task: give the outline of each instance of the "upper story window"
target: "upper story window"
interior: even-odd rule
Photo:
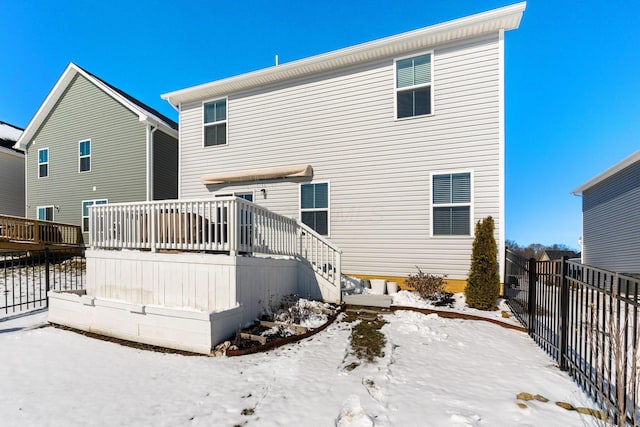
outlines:
[[[322,235],[329,235],[329,184],[325,182],[321,183],[302,184],[300,187],[300,197],[301,221],[318,233]]]
[[[396,60],[395,64],[396,74],[396,119],[432,114],[432,53],[428,53],[423,55]]]
[[[49,221],[53,221],[54,219],[54,206],[40,206],[42,207],[37,207],[37,214],[38,220]]]
[[[79,142],[79,172],[85,172],[91,170],[91,140],[85,140]]]
[[[38,177],[40,178],[48,176],[49,172],[49,148],[38,149]]]
[[[468,171],[463,173],[450,173],[433,175],[432,180],[432,201],[433,215],[432,219],[434,236],[451,236],[456,235],[469,236],[471,229],[471,175]]]
[[[227,141],[227,100],[226,98],[203,103],[204,115],[204,146],[226,145]]]

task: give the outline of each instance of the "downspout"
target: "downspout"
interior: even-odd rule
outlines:
[[[147,123],[146,130],[146,138],[147,142],[146,147],[146,176],[147,180],[146,193],[146,201],[153,201],[153,190],[154,192],[153,183],[154,173],[153,160],[154,162],[153,150],[154,146],[153,141],[153,135],[157,128]]]
[[[498,36],[499,84],[498,92],[499,102],[499,127],[498,131],[499,147],[499,178],[498,182],[499,190],[499,215],[500,219],[498,229],[498,235],[499,239],[498,244],[500,282],[504,284],[505,248],[505,239],[506,227],[505,220],[506,216],[505,211],[505,124],[505,84],[504,69],[505,65],[504,58],[505,53],[504,48],[504,30],[500,28]]]

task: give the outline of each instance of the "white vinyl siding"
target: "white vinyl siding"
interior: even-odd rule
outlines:
[[[223,151],[203,147],[202,100],[182,104],[180,114],[180,194],[182,198],[209,197],[213,194],[255,191],[255,203],[289,217],[300,218],[300,184],[311,182],[305,178],[206,186],[200,182],[204,174],[303,164],[313,165],[313,182],[331,182],[330,240],[343,250],[342,266],[345,273],[407,276],[417,266],[433,274],[447,274],[449,279],[465,279],[469,269],[472,237],[432,238],[430,174],[440,171],[473,171],[473,222],[490,215],[495,219],[497,234],[501,224],[499,180],[501,170],[499,124],[500,113],[498,35],[491,37],[435,48],[433,55],[434,90],[433,97],[438,113],[424,119],[395,120],[394,93],[395,72],[394,57],[304,79],[277,84],[264,88],[228,95],[228,109],[233,112],[233,126],[228,128],[230,144]],[[497,241],[505,238],[496,234]]]
[[[38,178],[48,177],[49,173],[49,148],[38,149]]]
[[[79,150],[79,172],[87,172],[91,170],[91,140],[86,140],[78,142]]]
[[[204,146],[227,145],[227,99],[220,99],[203,103],[203,108],[204,142]]]
[[[471,179],[471,172],[435,174],[432,177],[432,211],[433,225],[432,234],[435,236],[469,236],[471,233]]]
[[[41,206],[37,207],[37,218],[38,220],[47,221],[53,221],[54,219],[54,206]]]
[[[426,53],[422,55],[399,59],[395,60],[396,116],[398,119],[432,114],[433,109],[432,64],[432,53]]]

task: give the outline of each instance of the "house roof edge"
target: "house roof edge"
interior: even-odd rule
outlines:
[[[221,95],[279,82],[285,80],[302,77],[341,68],[392,55],[397,56],[419,49],[426,48],[453,41],[477,37],[503,30],[518,29],[527,2],[521,2],[512,5],[452,20],[407,32],[286,63],[210,82],[163,94],[161,98],[176,106],[182,103]]]
[[[580,194],[610,177],[639,161],[640,161],[640,149],[631,155],[620,161],[575,189],[571,191],[571,194],[576,195]]]

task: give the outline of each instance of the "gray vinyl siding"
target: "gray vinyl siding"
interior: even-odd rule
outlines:
[[[178,147],[177,140],[161,131],[156,131],[153,135],[154,152],[153,155],[153,200],[178,199]]]
[[[429,273],[445,274],[452,279],[465,279],[469,268],[472,236],[431,237],[430,173],[469,170],[473,175],[472,212],[474,222],[489,215],[494,216],[497,231],[501,224],[499,180],[501,169],[499,122],[499,49],[497,36],[434,49],[434,116],[395,120],[394,57],[358,66],[241,93],[228,94],[228,146],[203,147],[202,101],[182,105],[180,116],[180,184],[181,198],[207,197],[214,193],[255,190],[255,202],[279,213],[299,219],[299,184],[310,180],[287,180],[204,187],[199,180],[203,174],[310,163],[314,170],[313,182],[330,181],[330,239],[343,249],[343,272],[352,274],[391,275],[405,276],[416,271],[416,265]],[[266,189],[266,198],[259,192]]]
[[[54,220],[59,222],[82,225],[82,200],[106,199],[110,202],[146,201],[146,125],[132,112],[80,75],[76,76],[37,132],[28,148],[27,159],[27,217],[37,218],[37,206],[55,205]],[[91,139],[91,171],[79,173],[78,142],[86,139]],[[38,149],[49,147],[49,177],[38,179]]]
[[[0,214],[18,216],[24,216],[25,210],[25,178],[24,168],[25,162],[24,157],[6,153],[0,151]]]
[[[583,191],[583,260],[586,264],[622,273],[640,273],[640,162],[637,162],[587,190]]]

